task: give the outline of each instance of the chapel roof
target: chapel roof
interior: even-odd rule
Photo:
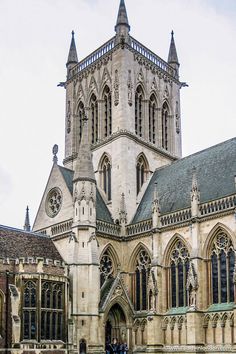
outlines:
[[[61,261],[63,260],[56,248],[52,240],[48,236],[37,233],[32,232],[28,232],[14,228],[0,225],[0,258],[7,258],[14,259],[24,257],[24,258],[33,257],[45,258],[53,260]]]
[[[189,208],[191,205],[190,195],[192,183],[193,170],[196,169],[196,175],[199,191],[200,189],[200,203],[204,203],[209,201],[218,199],[235,193],[236,157],[236,137],[186,157],[176,161],[170,165],[157,169],[154,173],[150,181],[146,191],[139,205],[136,213],[131,223],[135,223],[152,218],[152,205],[155,183],[157,184],[157,189],[159,198],[161,214],[170,213],[182,209]]]

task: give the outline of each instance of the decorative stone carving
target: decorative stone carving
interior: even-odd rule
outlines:
[[[131,76],[131,70],[129,70],[128,73],[128,79],[127,83],[128,91],[128,103],[131,107],[133,102],[132,101],[133,90],[133,86]]]
[[[67,110],[67,133],[69,134],[71,131],[71,103],[72,102],[68,101]]]
[[[196,309],[196,296],[198,288],[198,279],[196,271],[193,263],[191,261],[190,263],[187,278],[186,287],[188,291],[189,295],[189,306],[194,309]]]
[[[169,92],[167,86],[166,84],[166,86],[163,94],[163,98],[166,99],[170,98],[169,97]]]
[[[115,70],[114,86],[114,104],[116,107],[119,103],[119,81],[118,70]]]
[[[58,214],[61,208],[62,202],[62,193],[60,189],[56,187],[52,189],[51,189],[48,194],[46,200],[45,206],[46,212],[48,216],[53,218],[54,217]]]
[[[152,82],[151,89],[151,90],[156,92],[157,90],[157,85],[155,77],[154,77]]]
[[[158,294],[157,281],[155,273],[155,269],[156,268],[152,267],[150,273],[150,275],[148,285],[149,306],[149,310],[155,312],[157,307],[157,298]]]
[[[119,217],[120,224],[126,224],[127,222],[127,215],[125,203],[125,197],[124,193],[122,193],[121,198],[120,208]]]
[[[141,68],[140,70],[137,77],[137,81],[140,83],[144,82],[144,76]]]
[[[179,108],[178,101],[176,101],[175,112],[176,128],[176,133],[179,134],[180,132],[180,121],[179,112]]]

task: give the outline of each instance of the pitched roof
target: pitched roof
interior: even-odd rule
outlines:
[[[46,258],[54,260],[62,261],[62,258],[56,248],[52,240],[47,236],[46,236],[31,232],[26,232],[22,230],[0,225],[0,257],[14,259],[22,257],[35,257]]]
[[[157,188],[159,197],[161,214],[167,213],[190,207],[190,195],[192,180],[193,169],[196,168],[196,174],[198,186],[200,190],[200,202],[202,203],[220,198],[235,193],[235,188],[234,177],[236,174],[236,138],[234,138],[199,152],[179,160],[165,167],[156,170],[153,175],[148,187],[140,203],[136,213],[132,221],[134,223],[151,218],[152,214],[151,210],[155,183],[157,183]]]
[[[97,188],[96,191],[96,207],[97,219],[103,221],[111,223],[113,223],[113,220],[111,216],[110,212],[105,203],[101,195],[98,190]],[[58,166],[62,174],[68,188],[72,196],[73,192],[73,181],[74,171],[61,166]]]

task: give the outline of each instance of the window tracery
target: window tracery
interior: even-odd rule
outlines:
[[[215,236],[212,244],[211,251],[211,272],[212,294],[212,303],[217,303],[234,302],[234,280],[233,282],[235,263],[235,254],[232,243],[231,239],[227,236],[225,232],[221,231]]]
[[[105,155],[102,161],[101,166],[101,186],[107,197],[108,201],[112,200],[111,199],[111,163],[107,155]]]
[[[162,147],[166,150],[168,150],[169,140],[169,126],[168,128],[169,122],[168,123],[169,115],[169,111],[167,103],[166,102],[163,104],[162,111]]]
[[[103,96],[104,102],[104,136],[106,137],[112,134],[112,111],[111,96],[111,92],[108,86],[106,86],[104,90]]]
[[[148,167],[143,155],[140,155],[137,162],[136,169],[136,187],[137,195],[138,195],[143,185],[147,178],[148,172]]]
[[[156,126],[157,116],[156,118],[157,110],[157,104],[156,99],[154,94],[152,94],[149,101],[149,141],[153,143],[154,145],[156,142]]]
[[[36,334],[37,327],[36,323],[37,319],[36,317],[37,309],[37,300],[36,287],[36,283],[32,281],[28,281],[24,283],[23,292],[23,338],[31,340],[36,338],[37,332]]]
[[[114,272],[114,268],[113,261],[107,250],[106,250],[103,255],[100,262],[100,282],[101,286],[103,285],[106,280],[113,277]]]
[[[144,98],[144,94],[141,86],[139,85],[136,90],[135,97],[135,134],[141,137],[142,137],[143,133],[143,129],[144,111],[144,101],[143,103]]]
[[[97,98],[94,93],[93,93],[90,100],[91,119],[91,127],[92,139],[92,143],[94,143],[98,141],[98,105]]]
[[[186,247],[182,241],[178,240],[175,244],[171,252],[170,257],[170,281],[171,297],[170,299],[171,303],[171,307],[182,307],[188,305],[187,290],[187,286],[186,286],[189,267],[189,253]]]
[[[148,306],[148,279],[150,274],[151,264],[151,260],[149,255],[146,250],[142,249],[141,249],[138,254],[136,259],[135,274],[134,298],[135,309],[138,311],[143,310],[147,310]]]

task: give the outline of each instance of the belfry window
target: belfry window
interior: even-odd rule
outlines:
[[[90,101],[91,120],[91,127],[92,139],[92,143],[94,143],[98,141],[98,106],[97,99],[95,95],[96,94],[92,94]]]
[[[31,340],[36,339],[37,333],[37,302],[36,283],[33,281],[28,281],[24,283],[23,292],[23,339],[26,339]]]
[[[219,303],[234,302],[234,287],[233,278],[235,262],[235,255],[231,239],[224,232],[220,231],[216,236],[213,241],[211,249],[211,265],[212,301],[214,304]]]
[[[102,161],[101,166],[101,186],[107,197],[108,201],[112,200],[111,199],[111,164],[109,158],[105,155]]]
[[[100,263],[100,281],[101,287],[107,279],[112,279],[113,277],[114,268],[112,259],[107,250],[106,250],[102,256]]]
[[[147,179],[148,169],[147,163],[145,160],[143,155],[140,155],[137,161],[136,168],[136,187],[137,195],[138,195],[140,191],[142,186],[146,180]]]
[[[162,147],[166,150],[168,150],[169,140],[169,111],[166,101],[163,105],[162,110]]]
[[[157,119],[156,114],[157,116],[157,106],[156,99],[154,94],[152,94],[149,101],[149,141],[153,143],[154,145],[156,142],[156,125]]]
[[[83,121],[84,115],[85,117],[85,112],[84,105],[82,101],[81,100],[78,106],[78,114],[77,112],[78,120],[78,135],[77,133],[79,140],[79,144],[81,140],[82,131]]]
[[[108,86],[106,86],[104,90],[103,98],[104,100],[104,136],[106,137],[112,134],[112,111],[111,96],[111,92]]]
[[[186,247],[182,241],[178,240],[175,244],[171,252],[170,259],[170,282],[171,296],[170,300],[171,304],[171,307],[183,307],[188,305],[187,296],[187,292],[186,285],[189,266],[189,253]]]
[[[135,97],[135,134],[141,137],[143,136],[143,132],[144,126],[143,128],[144,121],[143,123],[144,117],[144,103],[143,105],[144,96],[143,91],[140,85],[139,85],[136,90]]]
[[[150,258],[146,250],[142,249],[141,249],[138,254],[138,255],[136,259],[135,276],[134,283],[134,301],[135,309],[138,311],[143,310],[147,310],[148,306],[148,298],[147,294],[148,280],[150,274],[151,262]]]

